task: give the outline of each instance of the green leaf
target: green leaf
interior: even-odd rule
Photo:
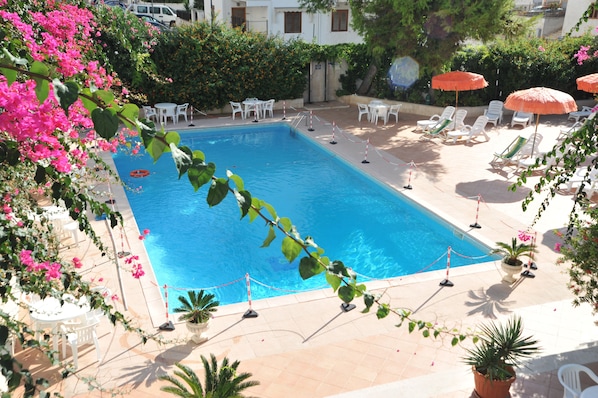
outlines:
[[[16,81],[17,77],[17,71],[15,70],[4,68],[0,68],[0,73],[5,76],[5,77],[7,81],[7,85],[9,86]]]
[[[216,165],[213,163],[203,164],[205,163],[194,160],[192,164],[187,171],[187,175],[189,180],[196,191],[202,186],[207,183],[211,181],[216,169]]]
[[[375,297],[371,294],[365,294],[364,297],[364,303],[366,307],[363,312],[368,312],[375,302]]]
[[[243,191],[244,189],[244,183],[241,177],[237,175],[231,173],[229,176],[229,180],[230,179],[235,183],[235,187],[236,185],[238,191]]]
[[[157,133],[152,137],[147,135],[143,136],[145,144],[146,137],[150,138],[145,146],[147,151],[155,162],[166,152],[171,150],[165,140],[165,135],[162,133]]]
[[[98,107],[96,103],[89,98],[93,98],[92,91],[88,88],[83,88],[80,92],[80,97],[84,107],[88,110],[90,114]]]
[[[377,318],[378,319],[382,319],[388,316],[390,312],[390,307],[387,305],[389,304],[380,304],[378,307],[376,314]]]
[[[300,275],[304,281],[305,280],[310,278],[324,271],[324,267],[314,258],[310,256],[307,256],[300,259],[299,270]]]
[[[164,137],[165,141],[170,145],[173,144],[176,146],[178,146],[180,142],[180,136],[177,132],[173,131],[169,131],[171,132],[167,132]]]
[[[271,226],[270,225],[268,232],[268,234],[261,246],[262,248],[266,247],[270,247],[269,246],[271,243],[276,237],[275,231],[273,227]]]
[[[345,303],[349,303],[353,300],[355,295],[353,287],[351,286],[343,285],[345,286],[341,286],[338,290],[338,295],[341,300]]]
[[[172,157],[175,163],[175,167],[177,168],[179,176],[178,175],[179,179],[184,175],[192,164],[192,153],[190,149],[185,146],[178,148],[175,144],[171,143],[170,146]]]
[[[112,109],[107,109],[97,108],[92,111],[91,116],[92,120],[94,124],[94,128],[99,135],[103,138],[108,140],[114,137],[117,133],[119,124],[119,120],[115,113]]]
[[[282,251],[285,256],[289,262],[294,261],[300,253],[303,247],[293,239],[287,236],[283,239],[282,246]]]
[[[336,292],[338,288],[339,288],[342,282],[341,278],[328,272],[327,272],[325,276],[328,283],[333,289],[334,292]]]
[[[414,330],[416,325],[415,322],[411,321],[408,325],[408,329],[409,333],[412,333]]]
[[[460,340],[456,337],[453,337],[451,341],[451,346],[453,346],[453,347],[457,345],[459,341]]]
[[[53,80],[54,93],[58,100],[62,109],[64,110],[66,115],[68,116],[68,110],[71,105],[78,99],[79,95],[79,87],[77,83],[72,81],[68,81],[63,84],[57,79]]]
[[[34,178],[34,180],[36,183],[41,185],[41,184],[45,183],[46,179],[46,172],[45,168],[40,165],[39,164],[36,168],[36,172]]]
[[[37,61],[34,61],[30,68],[30,72],[43,76],[44,77],[32,77],[36,84],[35,92],[39,102],[42,103],[46,100],[49,94],[49,83],[47,79],[46,79],[49,75],[49,70],[47,66],[41,62]]]
[[[135,120],[137,120],[139,116],[139,108],[133,104],[128,103],[123,106],[121,113],[126,119],[123,120],[123,122],[128,128],[132,129],[136,128]]]
[[[267,203],[262,201],[260,207],[264,207],[269,213],[272,219],[275,220],[278,218],[277,213],[274,208],[274,207]]]
[[[292,227],[292,223],[290,219],[286,217],[282,217],[279,221],[279,225],[282,227],[285,232],[287,232],[291,231]]]
[[[207,197],[207,202],[211,208],[212,207],[218,204],[225,198],[228,193],[229,189],[228,180],[223,178],[217,178],[210,187]]]
[[[328,270],[330,272],[343,277],[349,277],[349,274],[347,269],[344,265],[342,261],[335,260],[329,265]]]
[[[238,191],[238,193],[243,199],[242,201],[238,199],[237,199],[241,212],[241,218],[245,217],[248,213],[250,208],[251,208],[251,204],[252,200],[250,192],[245,190],[241,190],[243,191]]]
[[[93,92],[93,96],[101,101],[105,106],[109,105],[113,103],[115,98],[113,93],[109,91],[103,90],[95,90],[97,91]]]
[[[427,337],[426,338],[430,336],[429,330],[428,329],[424,329],[422,333],[423,337]]]

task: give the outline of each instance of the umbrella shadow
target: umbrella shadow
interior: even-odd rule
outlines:
[[[502,180],[479,180],[475,181],[458,183],[455,190],[458,195],[465,197],[476,197],[482,193],[482,200],[488,203],[509,203],[520,202],[527,196],[531,189],[524,187],[518,187],[515,192],[508,190],[512,183]]]

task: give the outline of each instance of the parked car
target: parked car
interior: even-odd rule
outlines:
[[[165,5],[153,4],[146,4],[138,3],[136,4],[132,4],[128,6],[127,10],[132,12],[137,15],[148,15],[154,18],[159,22],[171,27],[176,25],[177,15],[175,11],[171,8]]]
[[[536,6],[526,13],[527,16],[531,16],[542,15],[549,17],[559,17],[565,15],[565,11],[563,8],[550,6]]]
[[[104,1],[102,0],[98,0],[93,3],[96,5],[103,5],[111,7],[119,7],[123,9],[124,10],[126,10],[127,6],[125,3],[115,0],[108,0]]]
[[[138,17],[145,22],[146,22],[157,28],[162,32],[169,31],[172,29],[168,26],[159,21],[155,18],[149,15],[135,15]]]

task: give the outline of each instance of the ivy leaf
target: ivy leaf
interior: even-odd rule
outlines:
[[[347,269],[341,261],[336,260],[332,262],[328,268],[329,272],[330,272],[339,276],[345,277],[349,277],[349,273],[348,273]]]
[[[102,101],[104,105],[109,105],[113,102],[115,98],[113,93],[109,91],[103,90],[96,90],[93,94],[94,97]]]
[[[210,181],[211,181],[216,169],[216,165],[212,163],[205,164],[194,159],[192,164],[187,171],[187,175],[195,191],[196,191],[202,186]]]
[[[382,304],[380,305],[379,305],[376,313],[377,319],[381,319],[385,318],[389,315],[390,311],[390,306],[389,308],[388,304]]]
[[[338,295],[341,300],[345,303],[349,303],[353,300],[355,295],[353,287],[351,286],[343,285],[345,286],[341,286],[338,290]]]
[[[292,227],[292,223],[290,219],[286,217],[282,217],[281,219],[280,217],[279,223],[285,232],[287,232],[291,231]]]
[[[239,197],[237,200],[241,211],[241,219],[245,217],[248,213],[250,208],[251,208],[251,195],[249,191],[244,190],[236,192],[242,197],[241,201]]]
[[[271,243],[276,237],[276,235],[273,227],[271,226],[270,225],[268,232],[268,234],[261,246],[262,248],[269,247],[269,246]]]
[[[300,253],[303,247],[293,239],[287,236],[283,239],[282,246],[282,251],[284,255],[287,259],[290,262],[294,261]]]
[[[115,113],[112,109],[107,109],[97,108],[92,111],[91,117],[94,124],[94,128],[99,135],[103,138],[108,140],[112,138],[116,135],[118,128],[119,124],[119,120]]]
[[[210,187],[207,197],[207,202],[210,207],[217,205],[225,198],[228,193],[229,189],[228,180],[223,178],[217,178],[214,182]]]
[[[68,81],[63,84],[57,79],[53,80],[54,93],[62,108],[67,116],[69,107],[78,99],[79,93],[79,87],[76,83],[72,81]]]
[[[35,92],[39,102],[42,103],[46,100],[49,94],[49,82],[45,78],[39,77],[32,77],[36,84]],[[49,70],[47,66],[41,62],[37,61],[34,61],[30,68],[30,72],[40,75],[44,77],[49,77]]]
[[[324,271],[324,268],[320,265],[316,259],[310,256],[306,256],[308,257],[304,257],[300,260],[299,269],[299,273],[303,280],[308,279]]]

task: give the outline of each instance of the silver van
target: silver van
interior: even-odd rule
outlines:
[[[136,4],[131,4],[127,9],[135,14],[140,15],[149,15],[159,21],[168,26],[175,26],[177,19],[177,15],[175,11],[169,7],[165,5],[153,4],[147,4],[140,3]]]

